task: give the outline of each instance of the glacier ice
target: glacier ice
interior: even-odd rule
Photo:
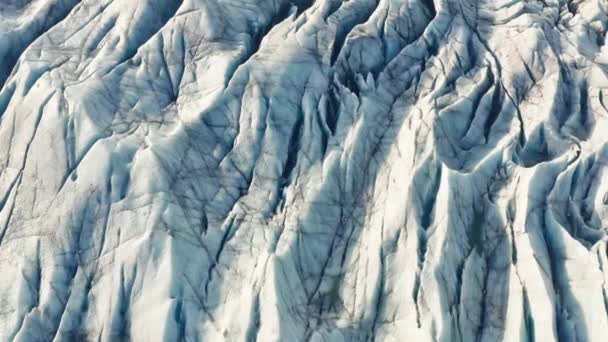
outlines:
[[[608,1],[598,0],[2,0],[0,8],[0,341],[9,341],[605,341],[608,334],[608,32]]]

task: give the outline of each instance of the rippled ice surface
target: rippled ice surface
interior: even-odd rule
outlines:
[[[608,5],[605,0],[484,1],[474,0],[41,0],[0,2],[0,131],[0,341],[604,341],[608,335],[608,135]]]

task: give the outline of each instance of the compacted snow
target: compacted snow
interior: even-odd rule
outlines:
[[[600,0],[0,0],[0,341],[605,341],[608,337],[608,92],[608,1]]]

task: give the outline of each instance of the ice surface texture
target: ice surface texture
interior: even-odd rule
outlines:
[[[605,341],[608,336],[608,85],[607,0],[83,0],[4,1],[0,10],[0,341],[476,341]]]

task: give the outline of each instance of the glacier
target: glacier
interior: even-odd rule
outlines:
[[[608,331],[608,6],[607,0],[1,0],[0,6],[0,341],[607,341]]]

